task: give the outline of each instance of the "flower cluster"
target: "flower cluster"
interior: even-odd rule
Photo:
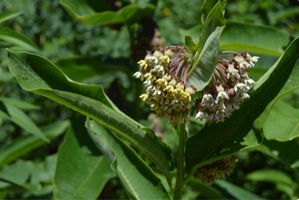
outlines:
[[[203,182],[201,183],[210,184],[214,183],[214,179],[217,178],[225,178],[223,177],[228,176],[233,172],[233,168],[232,165],[237,162],[237,160],[234,155],[230,157],[219,160],[216,161],[202,167],[198,168],[194,175],[193,175],[195,179],[199,179]]]
[[[155,111],[159,117],[167,117],[171,125],[177,125],[181,123],[188,123],[189,121],[188,115],[189,111],[189,104],[191,101],[191,95],[195,93],[196,89],[195,87],[187,85],[187,75],[190,65],[188,60],[189,56],[188,52],[181,46],[177,46],[173,47],[165,48],[159,51],[155,51],[152,55],[149,51],[144,60],[139,60],[140,70],[134,74],[134,77],[141,79],[143,81],[145,78],[144,84],[146,92],[139,97],[146,102],[151,104],[151,109]]]
[[[233,56],[223,55],[223,56],[232,58],[230,59],[232,60],[220,59],[219,58],[212,81],[212,85],[205,88],[201,96],[197,101],[197,113],[195,118],[206,119],[206,122],[215,123],[222,121],[224,121],[225,117],[229,117],[234,110],[239,108],[239,103],[245,99],[251,98],[250,97],[247,92],[255,82],[249,78],[247,68],[255,67],[254,66],[257,61],[259,57],[251,57],[246,51],[240,54],[235,52],[222,52],[225,53],[233,53]]]

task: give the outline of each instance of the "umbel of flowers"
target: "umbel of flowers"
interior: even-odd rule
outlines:
[[[240,102],[250,97],[247,92],[255,82],[249,78],[247,69],[253,67],[258,60],[257,56],[251,57],[246,51],[241,53],[226,51],[222,52],[218,57],[223,59],[218,59],[212,79],[211,83],[203,90],[199,91],[193,86],[187,84],[187,75],[191,66],[192,61],[188,52],[182,45],[166,47],[152,53],[148,52],[144,59],[139,61],[140,70],[133,75],[143,81],[146,92],[139,97],[144,101],[151,104],[151,109],[155,111],[158,116],[167,118],[172,125],[176,125],[189,122],[189,113],[192,103],[195,104],[196,110],[195,118],[201,120],[205,119],[206,122],[217,123],[230,116],[235,109],[239,109]],[[233,55],[227,55],[228,53]],[[199,94],[197,96],[195,92]]]
[[[144,60],[140,60],[138,63],[140,66],[140,71],[135,73],[134,76],[139,79],[144,80],[144,84],[146,92],[140,96],[144,101],[151,104],[151,109],[155,111],[159,117],[167,117],[171,125],[177,125],[181,123],[188,123],[189,121],[188,115],[189,111],[189,105],[192,101],[191,95],[195,93],[196,89],[195,87],[187,85],[187,74],[190,67],[189,53],[185,49],[183,46],[174,46],[172,47],[167,47],[153,53],[148,52]]]

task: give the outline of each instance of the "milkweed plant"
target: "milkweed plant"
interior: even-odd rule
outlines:
[[[260,45],[253,39],[261,37],[258,32],[252,40],[235,48],[224,49],[221,45],[222,37],[224,41],[238,42],[238,34],[233,33],[235,29],[243,30],[268,31],[270,35],[278,33],[271,29],[243,24],[229,24],[230,28],[226,30],[224,15],[225,1],[204,1],[202,5],[201,29],[195,34],[185,36],[185,44],[164,46],[165,41],[161,40],[159,30],[149,14],[155,9],[153,4],[140,5],[132,4],[120,8],[121,12],[101,12],[94,16],[81,14],[73,3],[66,0],[60,2],[72,16],[79,16],[78,20],[85,24],[94,25],[102,25],[121,24],[126,25],[131,35],[131,61],[135,61],[128,76],[132,83],[137,97],[135,103],[136,109],[140,109],[142,100],[157,117],[167,120],[177,138],[177,153],[173,151],[165,141],[157,136],[154,131],[121,112],[105,93],[102,86],[82,84],[71,80],[54,64],[45,58],[32,53],[8,50],[9,68],[23,89],[44,96],[73,109],[87,118],[84,123],[73,122],[58,153],[53,190],[55,199],[82,198],[97,199],[107,181],[117,176],[126,192],[127,199],[182,199],[186,188],[190,187],[189,183],[197,184],[199,194],[207,187],[212,192],[212,186],[218,179],[228,177],[233,171],[234,165],[237,161],[236,154],[242,150],[258,146],[262,143],[264,137],[271,138],[271,134],[263,128],[275,102],[282,96],[298,87],[297,78],[299,43],[298,37],[288,44],[284,51],[280,48],[263,46],[255,49],[254,45]],[[250,76],[250,72],[262,59],[263,50],[267,53],[281,56],[277,61],[256,83]],[[201,128],[195,133],[189,128],[194,123],[201,124]],[[69,151],[78,153],[78,162],[70,159]],[[74,178],[76,182],[69,184],[65,177]],[[145,33],[150,29],[153,33],[149,39]],[[72,143],[77,137],[78,143]],[[87,150],[83,145],[91,147]],[[84,6],[90,6],[82,1]],[[108,13],[111,18],[105,18]]]

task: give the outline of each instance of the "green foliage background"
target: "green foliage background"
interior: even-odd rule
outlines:
[[[76,21],[63,9],[58,0],[45,1],[41,0],[2,0],[0,4],[0,12],[12,10],[23,10],[22,14],[1,24],[27,36],[39,47],[41,55],[57,63],[61,63],[63,58],[78,55],[96,57],[106,61],[110,59],[113,66],[118,64],[111,61],[121,63],[130,57],[130,44],[128,30],[124,28],[101,26],[92,26],[84,25]],[[278,1],[264,0],[247,1],[243,0],[227,1],[226,14],[226,20],[273,26],[287,32],[294,38],[299,35],[299,15],[298,2],[283,0]],[[288,190],[277,187],[277,183],[271,180],[266,182],[255,180],[246,175],[257,170],[266,169],[278,169],[292,177],[293,181],[299,180],[299,173],[287,163],[278,159],[275,155],[268,155],[261,149],[241,151],[237,156],[239,161],[235,166],[235,171],[227,180],[264,198],[289,199]],[[22,90],[7,70],[7,54],[5,48],[12,47],[10,43],[1,41],[0,56],[0,96],[3,97],[19,99],[41,107],[41,110],[30,110],[24,111],[39,127],[51,123],[76,118],[77,114],[67,108],[45,98]],[[185,33],[193,30],[201,23],[200,12],[202,1],[167,1],[158,1],[154,15],[158,24],[161,36],[167,45],[181,44]],[[102,85],[106,93],[121,110],[130,116],[137,118],[141,115],[141,123],[149,126],[153,124],[147,117],[150,112],[149,108],[141,102],[142,113],[136,114],[133,106],[134,94],[126,91],[137,89],[135,84],[129,82],[125,72],[131,69],[123,69],[124,73],[111,72],[104,75],[94,75],[86,79],[79,80],[84,83]],[[50,155],[55,155],[64,135],[60,135],[48,143],[18,158],[22,160],[40,162],[51,159]],[[28,133],[15,124],[1,118],[0,139],[0,150],[12,143],[15,138],[28,135]],[[112,178],[107,184],[100,196],[102,198],[127,198],[127,194],[122,189],[118,179]],[[5,193],[6,198],[51,198],[52,187],[40,194],[32,192],[24,192],[24,190]],[[166,122],[162,120],[162,127],[167,141],[175,153],[177,147],[175,146],[176,140],[175,136],[167,136],[173,134]],[[295,108],[299,108],[299,92],[297,90],[284,97],[283,101]],[[266,66],[262,62],[256,71],[251,71],[256,81],[272,65]],[[287,148],[299,143],[298,138],[284,143]],[[276,62],[276,57],[269,56],[265,58],[267,64]],[[198,197],[189,190],[184,198]],[[77,74],[68,74],[73,80],[80,79]],[[197,130],[203,125],[199,123],[190,129]],[[216,181],[215,188],[225,191]],[[275,146],[277,142],[268,140],[269,145]],[[46,185],[51,183],[51,177],[43,183]],[[293,148],[295,152],[298,148]]]

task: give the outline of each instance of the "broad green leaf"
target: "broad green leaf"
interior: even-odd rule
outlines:
[[[104,187],[107,181],[115,176],[114,172],[111,170],[109,161],[94,144],[88,134],[84,125],[85,117],[80,118],[72,121],[71,126],[66,135],[64,141],[60,147],[58,152],[57,167],[54,182],[55,186],[54,193],[55,199],[96,199]]]
[[[262,170],[257,170],[246,175],[246,178],[251,180],[254,181],[263,181],[275,183],[279,183],[286,184],[292,186],[293,184],[293,186],[297,185],[292,179],[289,175],[284,172],[280,170],[272,169],[260,169]]]
[[[9,103],[3,102],[0,101],[0,117],[2,117],[13,122],[24,129],[25,130],[39,138],[47,142],[49,142],[49,141],[42,132],[34,123],[23,111],[18,108],[14,106]]]
[[[0,13],[0,23],[4,22],[5,21],[13,18],[23,13],[19,11],[7,11],[9,12],[4,12]]]
[[[18,138],[14,139],[11,143],[0,150],[0,168],[4,165],[37,148],[47,143],[43,140],[37,137],[31,135],[27,135],[25,136],[21,136]],[[60,135],[65,132],[66,128],[70,125],[68,121],[60,121],[62,122],[57,122],[41,127],[41,130],[47,138],[51,140],[51,139],[56,137]]]
[[[148,4],[144,6],[134,5],[129,5],[122,8],[116,12],[110,10],[104,11],[97,7],[93,6],[86,0],[60,0],[60,4],[68,11],[68,13],[77,19],[82,23],[88,25],[100,25],[123,24],[129,24],[137,22],[144,17],[149,15],[155,10],[155,6],[151,4]]]
[[[95,143],[101,150],[109,159],[111,163],[111,166],[121,181],[123,185],[127,191],[129,195],[135,199],[170,199],[165,189],[159,179],[155,175],[149,166],[137,155],[135,151],[111,133],[94,121],[88,121],[87,126],[90,131],[89,132]]]
[[[166,177],[170,184],[170,175],[169,162],[171,162],[171,156],[170,149],[155,136],[153,132],[134,121],[118,110],[110,100],[106,96],[101,86],[80,84],[70,80],[52,63],[44,58],[36,55],[27,53],[15,52],[8,50],[9,62],[9,67],[11,71],[16,77],[19,83],[23,89],[36,93],[49,98],[67,106],[83,114],[92,118],[105,127],[126,139],[139,149],[154,162]],[[21,77],[23,73],[28,79],[24,81]]]
[[[220,39],[219,49],[223,50],[227,50],[243,52],[245,49],[251,54],[258,54],[276,56],[276,57],[280,56],[287,45],[289,44],[290,40],[289,41],[290,36],[287,32],[268,26],[237,22],[227,21],[225,29]],[[201,25],[197,25],[187,30],[183,29],[180,30],[181,37],[182,42],[184,42],[185,36],[187,34],[194,38],[198,38],[202,31],[201,30]]]
[[[215,181],[216,185],[223,189],[229,194],[231,195],[231,198],[240,199],[255,199],[253,200],[259,199],[263,199],[263,198],[244,189],[238,186],[224,180],[218,179],[216,180]]]
[[[270,23],[274,25],[275,24],[276,24],[278,20],[289,18],[293,17],[298,16],[299,12],[299,8],[297,6],[293,6],[295,7],[285,9],[283,10],[277,10],[276,12],[272,12],[270,13],[269,11],[269,17]]]
[[[35,52],[39,52],[39,50],[38,48],[30,39],[23,35],[15,31],[8,28],[2,27],[0,27],[0,40],[3,40],[11,44],[13,44],[17,46],[22,48],[22,50],[25,50]]]
[[[126,73],[129,73],[129,69],[123,66],[127,65],[128,67],[129,66],[129,62],[124,62],[127,60],[121,60],[122,64],[107,63],[110,61],[103,62],[98,59],[90,57],[75,56],[69,58],[61,59],[55,62],[65,74],[67,74],[72,80],[79,81],[101,74],[112,72],[122,71]]]
[[[261,129],[255,129],[255,132],[251,131],[253,127],[252,124],[264,111],[268,105],[278,94],[285,84],[285,82],[287,87],[290,83],[297,85],[296,83],[299,79],[293,81],[293,78],[298,77],[299,69],[299,65],[297,61],[299,57],[299,38],[296,38],[290,45],[281,57],[256,84],[252,91],[250,93],[250,99],[246,100],[240,105],[240,110],[234,111],[231,117],[226,119],[224,123],[208,124],[198,133],[187,140],[186,149],[186,167],[188,172],[194,172],[196,168],[227,156],[234,154],[240,150],[258,145],[261,140]]]
[[[209,83],[215,70],[216,65],[217,61],[218,52],[219,44],[219,39],[224,27],[217,27],[215,31],[216,32],[213,32],[205,43],[204,47],[203,47],[202,51],[198,50],[195,54],[193,64],[192,63],[193,68],[189,71],[188,76],[188,84],[196,87],[198,92],[204,89]],[[200,55],[196,55],[199,53],[200,52]]]
[[[274,105],[271,110],[263,127],[263,132],[266,139],[269,140],[286,141],[294,139],[294,138],[299,136],[298,123],[299,125],[299,109],[294,108],[288,104],[282,101],[277,101]]]
[[[260,54],[268,55],[279,56],[283,53],[284,48],[288,45],[290,36],[287,32],[271,27],[262,25],[257,25],[245,23],[235,22],[227,22],[225,30],[220,40],[220,49],[225,50],[242,51],[247,50],[251,54],[255,53]]]
[[[0,101],[3,102],[4,102],[11,105],[23,110],[36,110],[40,109],[40,107],[24,101],[18,99],[12,98],[10,98],[0,97]]]

